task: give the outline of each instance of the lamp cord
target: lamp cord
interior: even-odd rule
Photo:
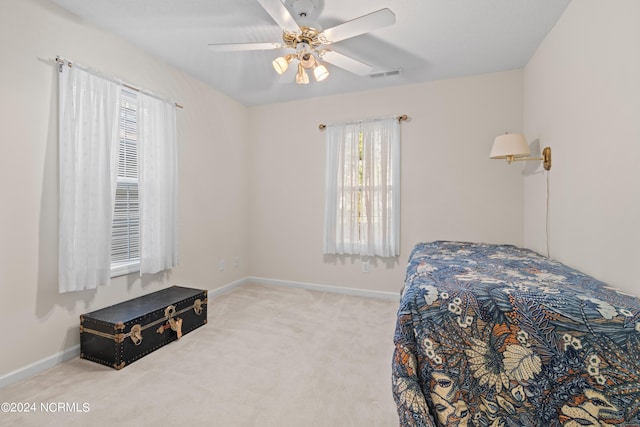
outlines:
[[[550,202],[549,192],[550,194],[549,175],[549,171],[546,171],[546,242],[547,254],[547,258],[550,258],[550,242],[549,244],[550,235],[549,231],[550,225],[550,210],[549,206]]]

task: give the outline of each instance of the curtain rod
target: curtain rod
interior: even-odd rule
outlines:
[[[117,80],[112,78],[108,78],[111,80],[116,82],[124,87],[137,92],[141,92],[141,89],[135,87],[123,82]],[[54,61],[61,65],[67,64],[70,68],[71,67],[73,66],[73,62],[59,57],[56,57]],[[175,107],[178,108],[185,108],[180,104],[174,102]],[[100,76],[103,77],[105,76]]]
[[[409,117],[405,114],[397,117],[398,122],[404,121],[408,120]],[[320,124],[319,126],[319,130],[322,131],[328,126],[325,124]]]

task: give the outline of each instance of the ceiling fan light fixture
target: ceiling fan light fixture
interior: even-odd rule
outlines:
[[[318,64],[314,69],[314,74],[316,81],[320,82],[327,78],[329,74],[329,73],[327,69],[324,65]]]
[[[296,75],[296,83],[299,84],[308,84],[309,82],[309,78],[303,67],[301,63],[299,63],[298,66],[298,71]]]
[[[276,72],[281,75],[282,74],[286,71],[290,63],[294,57],[294,55],[290,54],[287,55],[283,57],[280,57],[276,58],[272,63],[273,66]]]
[[[325,80],[330,73],[320,61],[331,64],[357,75],[366,76],[371,74],[373,67],[347,56],[322,47],[329,45],[379,29],[395,23],[395,14],[387,7],[339,24],[325,30],[317,25],[314,13],[321,9],[324,0],[257,0],[270,17],[279,25],[283,32],[282,41],[278,43],[270,42],[215,44],[209,46],[219,52],[251,50],[292,49],[296,52],[274,58],[272,62],[273,69],[280,75],[285,74],[294,58],[298,60],[298,69],[295,74],[296,84],[309,84],[308,70],[313,70],[315,80],[319,82]]]

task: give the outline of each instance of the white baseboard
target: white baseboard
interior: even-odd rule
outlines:
[[[306,289],[323,292],[328,292],[361,297],[374,298],[395,301],[400,301],[400,292],[391,292],[368,290],[355,288],[341,287],[332,285],[316,284],[275,279],[256,277],[248,277],[244,279],[245,283],[250,282],[256,282],[275,286]]]
[[[80,345],[75,345],[53,355],[35,362],[27,366],[14,371],[0,377],[0,389],[25,379],[29,378],[68,360],[72,359],[80,355]]]
[[[208,298],[215,298],[231,291],[234,289],[249,283],[259,283],[274,286],[305,289],[323,292],[329,292],[347,295],[388,300],[395,301],[399,301],[400,293],[368,290],[327,285],[282,280],[257,277],[245,277],[216,289],[208,291]],[[80,352],[80,345],[76,345],[53,355],[35,362],[27,366],[4,375],[0,377],[0,389],[20,381],[36,375],[61,363],[79,356]]]
[[[229,292],[234,289],[243,285],[249,282],[248,278],[243,278],[213,290],[209,290],[207,296],[209,298],[214,298]]]

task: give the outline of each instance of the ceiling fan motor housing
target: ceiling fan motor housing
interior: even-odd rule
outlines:
[[[311,27],[301,26],[301,33],[299,34],[285,31],[283,34],[283,40],[288,47],[295,49],[299,43],[304,43],[314,50],[324,43],[320,40],[319,31]]]

